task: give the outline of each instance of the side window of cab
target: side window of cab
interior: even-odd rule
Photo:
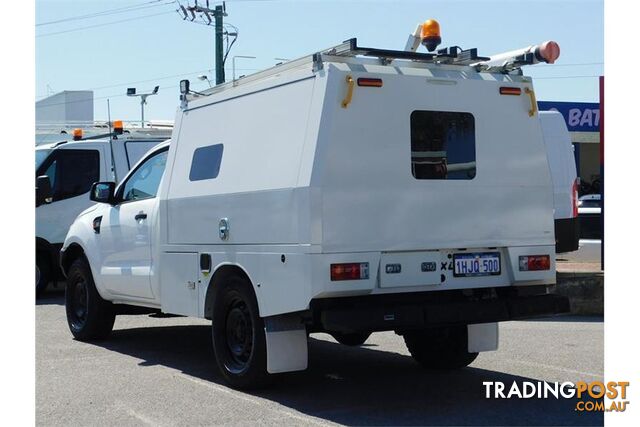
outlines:
[[[120,200],[124,202],[143,200],[156,197],[158,190],[165,168],[168,154],[168,150],[165,150],[150,157],[143,162],[127,180],[122,187]]]
[[[89,191],[93,183],[100,180],[100,155],[98,150],[90,149],[59,149],[50,155],[39,168],[36,175],[48,175],[53,193],[53,202],[76,197],[85,194]]]

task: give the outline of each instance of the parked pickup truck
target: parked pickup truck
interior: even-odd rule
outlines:
[[[129,170],[149,149],[170,137],[171,129],[149,129],[127,130],[117,128],[114,135],[105,135],[82,138],[79,128],[76,136],[77,140],[64,140],[59,142],[39,145],[35,149],[36,172],[36,296],[43,292],[49,282],[63,277],[59,268],[59,252],[67,232],[77,215],[92,204],[89,198],[89,190],[94,182],[107,180],[116,181],[124,176]]]
[[[276,373],[307,369],[307,334],[326,331],[346,345],[362,344],[373,331],[394,331],[403,336],[411,355],[428,369],[461,368],[471,363],[480,352],[498,348],[498,322],[568,311],[568,299],[549,293],[555,281],[555,244],[552,182],[530,77],[522,76],[514,61],[496,67],[473,51],[424,53],[363,48],[353,38],[340,45],[198,93],[190,93],[188,81],[181,82],[182,104],[178,111],[171,143],[163,143],[147,153],[120,183],[96,182],[89,196],[98,203],[81,213],[68,231],[60,261],[67,278],[66,308],[69,327],[76,340],[93,340],[107,337],[118,313],[146,310],[211,319],[213,344],[219,370],[233,387],[250,388],[269,382]],[[538,47],[532,48],[529,63],[537,63]]]

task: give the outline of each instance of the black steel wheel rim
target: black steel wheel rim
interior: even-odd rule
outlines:
[[[225,337],[228,363],[226,364],[229,370],[234,373],[238,373],[243,371],[248,367],[253,347],[253,324],[248,306],[241,298],[233,298],[230,302],[228,306],[225,322]]]
[[[71,303],[72,301],[71,312],[73,324],[77,329],[82,328],[86,322],[88,309],[88,298],[87,285],[84,280],[80,280],[74,285]]]

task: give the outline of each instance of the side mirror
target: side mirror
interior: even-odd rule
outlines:
[[[101,203],[115,204],[115,190],[116,184],[113,182],[97,182],[92,185],[90,193],[90,200]]]
[[[52,190],[50,180],[47,175],[43,175],[36,178],[36,207],[46,203],[52,203]]]

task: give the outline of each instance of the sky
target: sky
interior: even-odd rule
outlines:
[[[561,49],[560,59],[553,65],[543,64],[525,67],[524,73],[533,77],[538,100],[598,102],[598,76],[604,73],[603,0],[553,1],[526,1],[512,0],[490,1],[433,1],[227,0],[225,22],[238,28],[238,37],[225,64],[227,80],[231,79],[232,56],[252,56],[256,59],[236,58],[236,75],[248,74],[272,66],[282,58],[293,59],[336,45],[355,36],[361,46],[401,50],[417,24],[431,18],[439,20],[443,42],[440,47],[457,45],[466,48],[478,48],[479,55],[486,56],[551,40],[558,42]],[[136,87],[139,93],[161,86],[158,95],[149,98],[145,111],[145,119],[173,120],[179,103],[179,80],[188,78],[194,90],[207,88],[209,84],[196,78],[204,73],[214,81],[214,28],[183,20],[177,12],[178,2],[171,0],[85,0],[81,1],[53,0],[36,0],[35,32],[36,76],[36,100],[62,90],[94,90],[94,119],[107,119],[107,99],[109,99],[112,119],[140,120],[139,98],[126,97],[126,87]],[[98,16],[68,19],[106,11],[110,12]],[[179,0],[182,5],[194,4],[194,0]]]

